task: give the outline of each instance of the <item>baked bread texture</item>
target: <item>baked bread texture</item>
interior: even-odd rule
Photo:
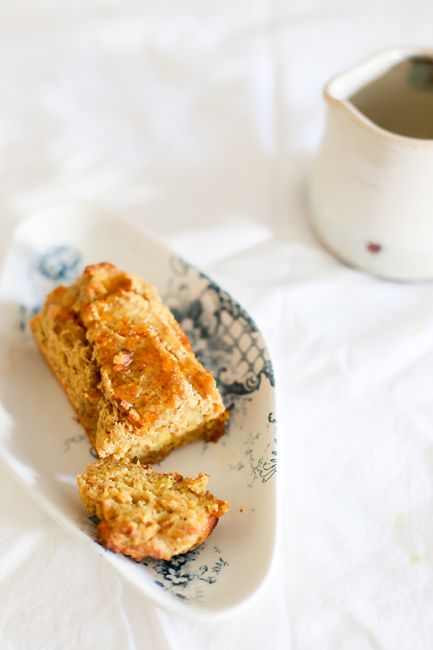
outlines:
[[[86,267],[83,274],[69,287],[60,286],[49,294],[42,309],[30,322],[31,329],[40,349],[58,380],[65,390],[99,458],[108,457],[138,459],[146,463],[158,462],[174,448],[200,438],[216,441],[224,432],[224,423],[228,416],[212,374],[203,367],[193,353],[187,338],[170,311],[162,302],[153,287],[139,278],[124,272],[108,262]]]
[[[107,458],[92,464],[77,479],[80,495],[84,506],[91,515],[98,518],[98,541],[112,551],[122,553],[138,561],[149,557],[166,560],[174,556],[188,551],[203,543],[215,527],[219,518],[229,509],[229,503],[215,498],[207,489],[208,475],[201,473],[194,479],[182,476],[177,473],[157,473],[151,467],[125,460]]]

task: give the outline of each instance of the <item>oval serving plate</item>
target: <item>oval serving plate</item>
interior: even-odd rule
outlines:
[[[148,238],[136,227],[95,207],[71,205],[45,210],[21,223],[12,236],[0,280],[0,340],[2,351],[0,367],[0,455],[17,479],[27,488],[30,495],[64,527],[79,538],[85,540],[127,579],[158,604],[190,618],[211,618],[228,614],[258,590],[270,568],[275,543],[276,523],[276,470],[274,381],[270,359],[261,335],[251,318],[234,300],[213,281],[160,244]],[[69,284],[89,263],[109,261],[152,282],[172,310],[190,339],[196,354],[215,375],[231,417],[226,435],[217,443],[196,442],[169,455],[157,468],[161,471],[177,471],[192,476],[203,470],[211,475],[209,487],[217,496],[230,502],[231,508],[205,544],[187,554],[165,561],[150,560],[138,563],[106,550],[95,542],[95,525],[87,516],[80,501],[74,478],[94,459],[84,431],[75,420],[69,403],[38,351],[28,328],[28,320],[40,307],[48,291],[58,284]]]

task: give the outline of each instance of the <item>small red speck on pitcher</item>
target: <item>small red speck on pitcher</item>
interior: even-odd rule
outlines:
[[[368,242],[366,246],[367,250],[371,253],[373,254],[377,254],[381,252],[382,248],[382,245],[372,242]]]

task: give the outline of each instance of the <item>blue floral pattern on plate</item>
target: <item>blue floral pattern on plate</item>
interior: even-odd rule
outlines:
[[[274,376],[271,362],[268,356],[257,327],[246,311],[212,280],[203,273],[199,272],[200,283],[197,283],[197,270],[180,258],[174,257],[171,263],[173,275],[169,288],[164,298],[187,335],[196,354],[204,365],[212,371],[216,377],[218,386],[229,408],[237,397],[247,395],[259,389],[261,381],[265,378],[274,386]]]

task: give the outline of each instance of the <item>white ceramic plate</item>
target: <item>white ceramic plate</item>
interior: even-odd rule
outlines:
[[[40,212],[18,226],[11,240],[0,281],[0,456],[36,501],[62,525],[101,554],[126,578],[157,603],[187,616],[206,618],[227,614],[257,591],[270,567],[275,542],[276,522],[276,469],[274,384],[271,363],[262,337],[248,314],[212,280],[128,223],[94,207],[70,205]],[[95,525],[88,519],[79,499],[75,478],[93,459],[89,444],[83,430],[74,419],[71,407],[36,348],[28,329],[28,319],[40,307],[47,292],[58,284],[71,282],[87,263],[109,261],[152,282],[173,310],[203,362],[216,374],[226,405],[233,411],[227,433],[217,444],[197,442],[174,452],[157,467],[164,471],[178,471],[194,477],[200,470],[211,474],[210,488],[216,495],[229,501],[232,506],[205,544],[191,552],[168,561],[148,561],[137,563],[106,550],[95,542]]]

